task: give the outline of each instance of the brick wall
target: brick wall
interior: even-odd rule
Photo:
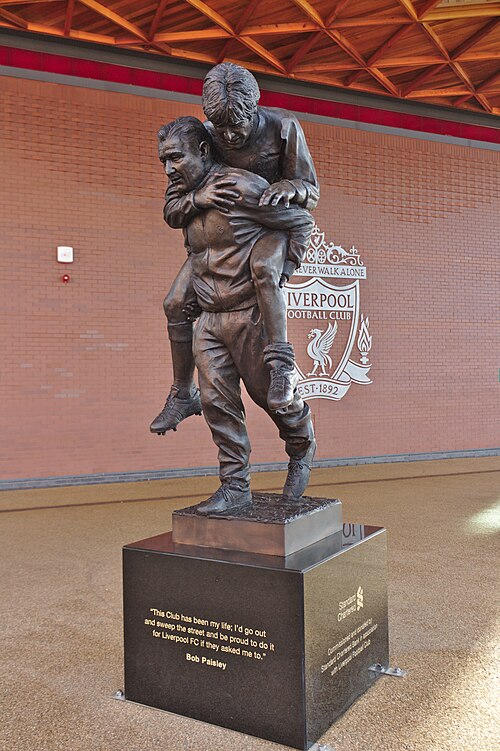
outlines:
[[[201,115],[200,109],[187,104],[0,76],[0,160],[1,326],[2,358],[0,385],[3,425],[0,477],[4,479],[150,470],[216,465],[216,452],[202,418],[192,417],[174,433],[161,438],[149,435],[148,424],[162,406],[170,381],[170,361],[161,301],[185,255],[180,233],[168,229],[162,219],[164,177],[156,155],[155,133],[161,124],[181,114]],[[328,238],[349,249],[354,243],[366,263],[369,278],[361,283],[362,305],[373,335],[371,385],[353,385],[342,401],[312,400],[319,442],[318,459],[487,448],[498,445],[498,330],[493,321],[498,309],[498,239],[500,227],[500,153],[306,122],[304,126],[321,180],[322,197],[315,219]],[[284,461],[282,447],[271,422],[249,403],[248,412],[254,462]],[[76,261],[67,268],[56,262],[56,245],[72,245]],[[290,332],[300,345],[306,330],[303,323]],[[64,272],[72,277],[67,285],[60,281]]]

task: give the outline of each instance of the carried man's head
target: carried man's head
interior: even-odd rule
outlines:
[[[158,133],[159,144],[158,148],[160,160],[163,164],[167,177],[180,193],[186,193],[195,188],[203,179],[212,165],[212,145],[210,136],[203,124],[195,117],[186,116],[177,119],[163,126]]]
[[[225,143],[228,148],[241,148],[247,141],[254,127],[256,120],[257,107],[260,96],[260,92],[256,79],[249,71],[237,65],[230,63],[221,63],[210,70],[204,80],[202,98],[202,104],[205,115],[210,120],[219,136]]]

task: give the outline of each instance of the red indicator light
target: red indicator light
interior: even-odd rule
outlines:
[[[62,276],[61,279],[63,283],[68,283],[70,280],[70,276],[66,274]]]

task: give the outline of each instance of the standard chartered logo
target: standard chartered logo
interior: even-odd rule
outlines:
[[[356,600],[357,608],[358,612],[364,605],[363,601],[364,599],[363,588],[360,586],[357,591],[356,596]]]
[[[362,586],[359,586],[356,592],[346,599],[338,602],[339,610],[337,617],[338,622],[342,621],[346,618],[364,607],[364,591]]]

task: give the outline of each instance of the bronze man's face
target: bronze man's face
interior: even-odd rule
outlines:
[[[223,141],[227,148],[234,149],[239,149],[246,143],[253,129],[254,123],[254,117],[241,121],[235,124],[231,123],[228,123],[224,125],[214,125],[214,128],[219,138]]]
[[[159,157],[164,166],[165,172],[169,180],[180,193],[184,194],[196,188],[205,176],[207,172],[206,159],[208,148],[206,143],[198,144],[190,138],[181,139],[181,134],[173,134],[159,144]]]

